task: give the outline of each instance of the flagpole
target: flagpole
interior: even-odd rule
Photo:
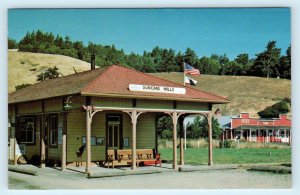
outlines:
[[[185,87],[185,62],[183,60],[183,84]]]

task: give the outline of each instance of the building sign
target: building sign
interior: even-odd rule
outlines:
[[[161,93],[179,94],[186,94],[186,89],[184,88],[173,87],[159,86],[147,85],[129,84],[129,90],[132,91],[146,92]]]

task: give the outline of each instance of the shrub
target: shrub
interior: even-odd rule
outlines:
[[[15,89],[18,90],[19,90],[26,87],[30,86],[32,84],[23,84],[15,86]]]

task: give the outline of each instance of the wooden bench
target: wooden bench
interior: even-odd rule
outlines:
[[[115,156],[115,151],[113,150],[107,150],[107,158],[104,164],[104,167],[106,163],[109,169],[110,165],[111,165],[113,169],[114,168]]]
[[[125,162],[124,161],[127,163],[127,162],[131,162],[132,160],[132,150],[130,149],[121,149],[117,150],[117,158],[118,162],[123,162],[121,161]]]
[[[161,168],[161,163],[160,154],[155,154],[155,151],[152,149],[137,149],[137,167],[138,167],[140,163],[144,163],[146,165],[147,163],[147,165],[151,164],[155,164],[155,167],[159,163]]]
[[[108,166],[108,168],[109,168],[111,164],[113,169],[116,166],[121,166],[128,165],[132,163],[132,150],[130,149],[123,149],[113,150],[109,149],[108,151],[107,149],[107,158],[104,164],[104,166]],[[161,166],[160,154],[155,154],[153,149],[137,149],[136,154],[136,163],[137,167],[142,163],[146,165],[155,164],[155,167],[158,163]]]

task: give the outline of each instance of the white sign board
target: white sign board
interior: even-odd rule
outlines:
[[[173,87],[159,86],[147,85],[129,84],[129,90],[132,91],[148,92],[159,93],[179,94],[186,94],[186,89],[184,88]]]

